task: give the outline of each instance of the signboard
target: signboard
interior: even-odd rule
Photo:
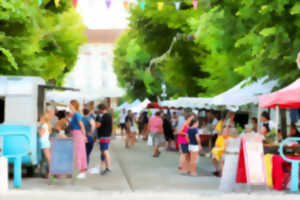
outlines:
[[[74,144],[72,139],[53,139],[52,143],[51,152],[51,160],[50,173],[51,175],[64,174],[71,174],[72,176],[74,169]]]
[[[247,180],[247,183],[253,185],[264,185],[266,181],[265,168],[264,156],[263,145],[263,138],[261,135],[257,134],[247,134],[243,136],[242,141],[242,146],[244,154],[245,168]]]

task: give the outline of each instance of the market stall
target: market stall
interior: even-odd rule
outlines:
[[[300,108],[300,79],[298,79],[288,86],[275,92],[269,94],[263,95],[259,97],[259,116],[260,112],[263,108],[276,108],[276,133],[278,133],[279,115],[279,108]],[[266,182],[268,186],[273,188],[277,190],[282,190],[286,188],[290,180],[291,164],[285,160],[278,154],[265,154],[266,174]],[[289,159],[295,160],[299,160],[299,154],[290,154]],[[239,177],[237,181],[245,182],[245,177]],[[290,146],[285,148],[288,152],[293,152]],[[274,146],[279,147],[276,140]]]
[[[277,81],[273,80],[268,80],[268,77],[264,77],[259,79],[255,82],[249,84],[250,80],[250,78],[241,82],[232,88],[219,95],[216,96],[212,99],[211,104],[215,106],[225,106],[229,108],[234,108],[238,110],[239,106],[245,105],[250,103],[257,104],[258,102],[258,97],[261,95],[265,94],[270,93],[277,84]]]

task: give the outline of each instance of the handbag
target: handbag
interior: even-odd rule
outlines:
[[[149,146],[153,146],[153,144],[152,135],[150,135],[149,134],[147,143]]]

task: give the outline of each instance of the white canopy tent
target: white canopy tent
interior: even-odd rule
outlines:
[[[141,103],[140,99],[136,99],[133,103],[128,105],[126,108],[126,110],[131,110],[131,109],[136,107],[140,105],[142,102]]]
[[[115,110],[123,110],[125,108],[126,110],[126,108],[129,104],[127,101],[123,103]]]
[[[183,108],[193,108],[191,109],[200,108],[205,108],[209,107],[211,99],[211,98],[193,97],[181,97],[175,100],[168,100],[161,102],[161,106],[173,107],[178,108],[182,107]]]
[[[148,99],[146,99],[138,105],[134,107],[131,108],[132,112],[136,113],[140,113],[142,110],[146,109],[148,104],[152,102]]]
[[[261,78],[257,81],[250,84],[247,83],[251,80],[249,79],[241,82],[232,88],[221,94],[216,96],[211,100],[211,104],[215,106],[237,107],[237,110],[239,106],[245,105],[251,103],[257,104],[258,102],[258,98],[260,95],[270,93],[275,86],[279,83],[275,80],[268,81],[268,77],[264,77],[262,78]]]
[[[181,107],[186,108],[211,108],[217,106],[226,106],[230,110],[234,111],[238,110],[239,106],[245,105],[251,103],[258,103],[258,96],[265,94],[270,93],[275,86],[277,85],[277,81],[275,80],[268,81],[268,77],[262,77],[258,81],[248,84],[250,78],[241,82],[232,88],[228,90],[223,93],[212,98],[194,97],[182,97],[175,100],[169,100],[161,102],[161,106],[173,107],[177,108]]]

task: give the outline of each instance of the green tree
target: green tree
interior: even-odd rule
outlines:
[[[80,17],[72,6],[72,2],[68,0],[61,0],[59,7],[55,7],[53,0],[44,0],[42,5],[38,6],[37,0],[16,0],[12,1],[4,0],[0,0],[0,67],[0,73],[7,75],[34,75],[43,77],[46,81],[54,79],[58,85],[62,85],[64,76],[71,71],[75,64],[80,46],[86,40],[83,36],[83,32],[85,28],[82,23]]]
[[[216,86],[222,86],[223,81],[229,85],[233,84],[236,80],[250,76],[254,79],[267,75],[271,78],[275,78],[280,80],[280,86],[284,86],[297,78],[299,74],[295,61],[299,49],[300,3],[295,0],[278,0],[272,2],[265,0],[258,1],[246,0],[237,1],[231,0],[222,1],[216,0],[211,0],[211,7],[197,20],[191,20],[190,23],[194,30],[194,32],[198,31],[197,38],[197,42],[205,46],[209,53],[202,67],[209,70],[210,76],[206,79],[198,81],[202,84],[213,86],[207,91],[213,91]]]
[[[201,58],[205,53],[198,45],[191,41],[182,40],[178,40],[174,45],[168,56],[153,65],[149,67],[150,60],[160,56],[166,52],[170,47],[175,36],[179,33],[188,33],[192,31],[188,23],[189,18],[198,18],[202,12],[192,9],[192,1],[182,3],[181,10],[177,11],[174,5],[174,1],[166,1],[162,10],[158,12],[157,7],[158,0],[147,1],[145,12],[137,5],[131,7],[130,11],[131,15],[130,19],[130,30],[133,34],[126,35],[124,40],[120,40],[117,44],[117,49],[131,48],[131,40],[138,44],[138,48],[149,56],[145,61],[142,71],[137,67],[126,67],[124,63],[120,66],[121,62],[113,62],[115,67],[120,85],[123,86],[129,82],[135,82],[139,79],[146,90],[143,90],[142,86],[139,90],[145,92],[141,97],[152,96],[159,96],[161,93],[161,83],[166,82],[168,94],[169,97],[184,96],[196,96],[204,90],[197,82],[197,78],[208,75],[198,66],[201,62]],[[126,54],[115,51],[115,61],[120,60],[124,62],[128,62],[124,56]],[[139,63],[139,56],[134,56],[131,63]],[[117,70],[124,67],[124,69],[120,74]],[[132,92],[136,90],[136,87],[131,87]],[[125,74],[128,74],[127,79],[125,79]]]

